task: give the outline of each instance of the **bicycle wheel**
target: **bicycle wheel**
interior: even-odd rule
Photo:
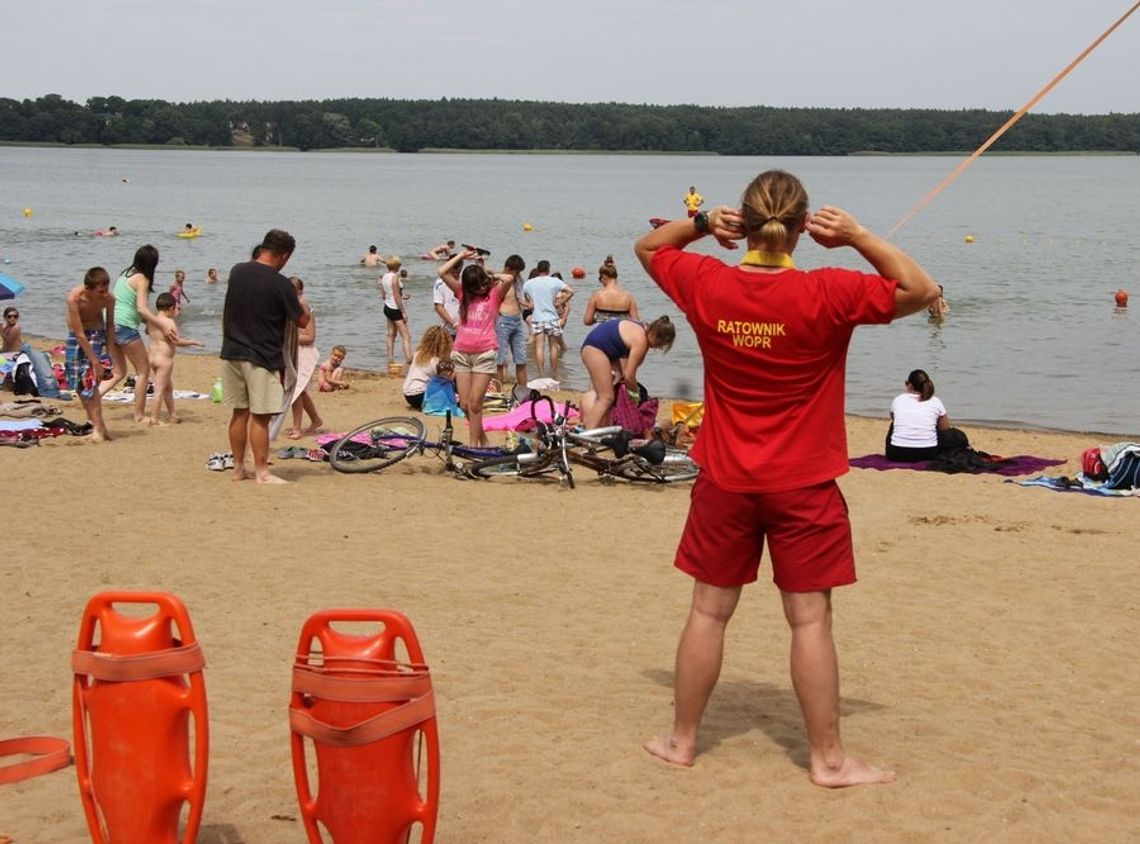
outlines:
[[[670,450],[662,464],[654,465],[643,459],[636,456],[616,462],[611,471],[614,475],[633,482],[655,483],[662,484],[690,481],[696,478],[699,473],[699,467],[683,452]]]
[[[360,473],[376,471],[395,464],[422,446],[426,432],[425,426],[420,420],[410,417],[385,417],[364,424],[346,434],[334,444],[329,454],[329,462],[336,471],[347,473]]]
[[[549,457],[544,457],[534,460],[520,462],[520,457],[525,458],[533,455],[510,455],[478,461],[468,467],[470,472],[477,477],[485,479],[514,476],[521,477],[537,477],[557,471],[558,467]]]

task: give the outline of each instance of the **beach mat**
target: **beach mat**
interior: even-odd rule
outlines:
[[[1041,471],[1046,468],[1063,464],[1065,460],[1052,459],[1028,455],[1017,455],[1008,458],[991,456],[995,464],[991,467],[973,469],[968,473],[990,473],[1005,476],[1023,475]],[[882,471],[894,469],[925,471],[940,471],[932,465],[933,461],[904,462],[892,461],[880,454],[869,454],[860,457],[850,458],[849,465],[855,468],[872,469]]]
[[[1113,497],[1140,497],[1140,490],[1134,489],[1106,489],[1103,483],[1087,481],[1082,476],[1072,479],[1061,477],[1053,477],[1042,476],[1023,480],[1007,479],[1006,482],[1028,487],[1040,487],[1060,492],[1072,492],[1090,495]]]

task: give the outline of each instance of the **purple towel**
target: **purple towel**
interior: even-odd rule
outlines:
[[[1040,471],[1044,468],[1064,464],[1065,460],[1050,459],[1028,455],[1019,455],[1007,458],[994,458],[994,467],[978,470],[983,472],[1009,476],[1028,474]],[[912,463],[891,461],[881,454],[871,454],[850,459],[850,466],[857,468],[866,468],[879,470],[898,469],[906,469],[926,471],[931,469],[931,461],[921,461]]]

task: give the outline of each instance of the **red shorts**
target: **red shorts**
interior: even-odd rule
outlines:
[[[759,564],[767,536],[775,585],[784,592],[821,591],[856,581],[852,541],[846,502],[835,480],[809,487],[773,493],[739,493],[722,490],[701,474],[692,488],[690,509],[675,560],[675,566],[701,582],[723,587],[743,585],[757,580]]]

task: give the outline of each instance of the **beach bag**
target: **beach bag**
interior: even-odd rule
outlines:
[[[463,418],[463,413],[458,404],[455,383],[451,380],[435,374],[430,379],[425,389],[421,412],[427,415],[445,416],[449,410],[453,416]]]
[[[13,392],[17,395],[28,395],[36,397],[40,395],[36,381],[31,358],[26,354],[22,352],[15,357],[15,367],[12,374],[13,386]]]
[[[1104,488],[1123,490],[1140,488],[1140,453],[1130,451],[1118,459],[1104,484]]]
[[[938,447],[943,450],[964,449],[968,449],[970,445],[967,435],[959,429],[951,427],[937,432]]]
[[[639,402],[635,402],[624,385],[619,384],[616,388],[617,396],[612,413],[612,422],[639,437],[648,436],[655,429],[659,403],[656,398],[644,398]]]
[[[1109,478],[1109,474],[1107,468],[1102,460],[1101,451],[1099,447],[1093,447],[1085,450],[1082,454],[1081,460],[1082,472],[1086,478],[1096,481],[1103,481]]]

